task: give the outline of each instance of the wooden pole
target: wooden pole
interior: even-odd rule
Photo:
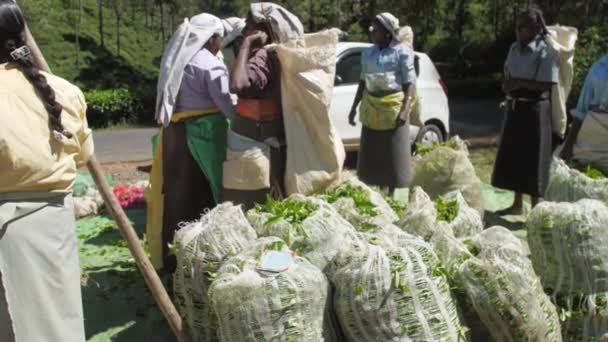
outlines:
[[[117,223],[120,232],[122,236],[126,241],[129,249],[132,254],[143,277],[155,300],[168,322],[179,342],[191,342],[190,338],[180,316],[170,298],[159,277],[146,254],[135,231],[130,223],[129,219],[111,190],[103,174],[101,167],[93,154],[87,164],[89,170],[98,187],[100,192],[109,211]],[[32,52],[35,64],[42,70],[50,73],[51,71],[44,57],[34,39],[29,29],[26,24],[25,34],[26,36],[26,42]]]

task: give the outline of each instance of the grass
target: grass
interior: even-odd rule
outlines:
[[[471,161],[475,168],[477,173],[481,180],[485,183],[490,183],[491,177],[496,156],[497,149],[493,147],[489,148],[485,148],[473,149],[470,152],[470,157]]]

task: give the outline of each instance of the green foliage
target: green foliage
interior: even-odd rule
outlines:
[[[449,142],[439,143],[435,143],[429,146],[417,143],[416,142],[415,152],[416,150],[416,155],[421,156],[423,156],[431,152],[432,152],[441,147],[445,147],[455,149],[455,150],[459,148],[457,144],[452,141],[447,141]]]
[[[583,88],[584,82],[591,67],[601,57],[608,52],[608,42],[605,37],[608,33],[608,24],[602,24],[604,25],[590,27],[579,35],[579,39],[577,43],[576,52],[574,60],[574,78],[572,87],[572,91],[570,95],[569,101],[572,106],[576,105],[579,96]]]
[[[400,219],[404,215],[407,208],[407,204],[392,197],[388,196],[384,196],[385,200],[397,215]]]
[[[374,217],[378,215],[377,208],[371,201],[368,193],[367,193],[360,187],[355,186],[351,184],[346,183],[328,191],[323,197],[327,202],[332,203],[336,202],[339,198],[351,198],[354,202],[357,210],[359,214],[371,217]]]
[[[293,199],[289,199],[282,201],[275,200],[269,196],[265,204],[256,206],[256,211],[263,213],[268,213],[272,215],[265,224],[270,225],[276,224],[282,220],[284,220],[291,224],[291,228],[288,235],[286,242],[289,246],[299,252],[298,248],[294,248],[294,245],[298,237],[310,237],[310,233],[306,227],[304,227],[303,222],[317,210],[318,206],[309,202]]]
[[[440,197],[435,200],[435,207],[437,211],[437,220],[445,222],[450,223],[457,217],[459,210],[459,206],[457,200],[447,200],[442,197]]]
[[[141,111],[143,106],[137,97],[127,89],[112,89],[108,90],[95,90],[85,93],[85,97],[88,105],[87,116],[89,124],[93,127],[102,127],[109,124],[127,122],[133,122]]]
[[[250,1],[146,0],[19,0],[34,35],[54,73],[87,90],[127,88],[142,98],[144,118],[151,120],[154,102],[155,84],[165,43],[185,17],[190,17],[203,11],[222,17],[246,15]],[[445,79],[453,90],[452,95],[475,94],[501,95],[500,82],[494,75],[500,74],[509,45],[515,40],[514,28],[517,15],[529,1],[522,0],[443,0],[413,1],[378,0],[366,2],[359,0],[336,1],[332,0],[279,0],[275,2],[282,5],[301,18],[307,33],[330,27],[338,27],[350,34],[345,38],[350,41],[368,41],[368,28],[377,12],[389,11],[399,18],[402,25],[409,25],[414,29],[416,49],[430,54]],[[575,59],[575,78],[570,101],[576,101],[589,68],[608,48],[608,43],[604,38],[608,30],[605,20],[608,4],[605,0],[592,0],[581,2],[539,0],[535,2],[544,9],[547,22],[578,27],[581,33]],[[453,81],[466,79],[472,82],[461,84]],[[98,7],[101,2],[102,16]],[[148,89],[139,94],[141,88]]]
[[[576,169],[583,173],[586,176],[594,180],[608,178],[606,174],[605,174],[600,170],[596,168],[592,165],[578,162],[574,160],[569,163],[571,167]]]

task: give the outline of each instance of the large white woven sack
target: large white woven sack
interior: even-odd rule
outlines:
[[[335,287],[334,308],[348,341],[357,342],[390,341],[459,341],[463,336],[456,305],[451,296],[450,289],[446,278],[439,271],[439,263],[430,246],[419,239],[419,243],[401,247],[363,245],[342,254],[336,259],[332,281]]]
[[[482,217],[484,213],[483,190],[483,184],[477,175],[474,167],[469,158],[469,152],[465,142],[456,136],[443,145],[438,147],[423,155],[418,155],[413,158],[412,163],[412,168],[413,174],[410,186],[414,187],[418,186],[423,188],[426,193],[433,199],[454,191],[460,191],[469,205],[477,210]]]
[[[320,192],[341,176],[345,153],[342,141],[330,118],[329,112],[333,91],[336,63],[336,48],[340,31],[334,29],[312,34],[306,34],[302,40],[293,40],[275,47],[281,66],[281,82],[283,114],[287,143],[287,160],[285,178],[287,194],[299,193],[309,195]]]
[[[259,269],[262,258],[269,251],[291,252],[285,243],[276,237],[261,238],[251,247],[227,261],[218,272],[218,277],[209,290],[210,299],[219,321],[219,338],[221,342],[293,341],[298,342],[325,342],[326,309],[328,302],[329,284],[322,272],[303,258],[295,257],[294,263],[284,272],[267,272]]]
[[[545,288],[557,294],[573,294],[582,293],[588,295],[592,295],[596,293],[608,292],[608,207],[602,202],[595,200],[584,199],[574,203],[559,203],[545,202],[538,205],[530,214],[526,223],[528,232],[528,242],[531,252],[531,258],[535,268],[542,280]]]
[[[182,228],[177,232],[174,239],[177,266],[174,276],[174,290],[177,307],[188,327],[195,342],[217,341],[217,321],[215,313],[212,309],[207,292],[216,276],[218,270],[226,258],[235,255],[251,245],[256,238],[256,234],[244,215],[240,207],[225,202],[206,214],[198,221],[183,224]]]

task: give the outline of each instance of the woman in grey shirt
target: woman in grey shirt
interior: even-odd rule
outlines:
[[[545,40],[547,33],[542,12],[537,7],[530,7],[519,16],[516,29],[517,41],[512,45],[505,63],[505,78],[503,89],[507,97],[506,108],[506,115],[491,184],[496,187],[511,190],[516,193],[513,206],[498,213],[504,215],[521,213],[523,206],[523,194],[531,195],[533,207],[544,194],[547,185],[554,140],[552,136],[551,91],[552,85],[558,82],[559,72],[559,61],[557,52],[549,47]]]

